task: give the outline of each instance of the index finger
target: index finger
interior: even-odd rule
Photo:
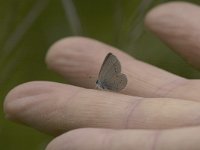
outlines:
[[[200,99],[199,93],[200,89],[200,84],[199,80],[189,80],[178,76],[163,70],[142,62],[133,58],[129,56],[123,52],[115,48],[97,41],[91,39],[80,37],[73,37],[71,38],[67,38],[59,41],[52,46],[47,54],[46,61],[49,67],[63,75],[72,84],[88,88],[94,88],[101,65],[107,53],[111,52],[117,56],[121,63],[122,67],[122,72],[127,75],[128,79],[128,83],[126,87],[122,92],[127,94],[144,97],[169,97],[174,98],[194,100],[199,101]]]

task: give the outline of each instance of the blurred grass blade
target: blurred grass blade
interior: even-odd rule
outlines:
[[[114,22],[115,26],[114,25],[115,31],[115,38],[114,36],[115,40],[115,45],[119,47],[124,43],[122,42],[121,42],[123,37],[121,36],[123,36],[122,32],[123,26],[123,19],[124,13],[122,8],[122,4],[121,0],[116,0],[115,4],[114,8],[115,6],[114,16],[113,14],[114,18]]]
[[[139,6],[138,7],[137,18],[132,20],[131,26],[133,27],[135,27],[130,30],[130,34],[132,38],[132,42],[136,40],[140,37],[142,33],[142,29],[141,27],[143,24],[143,22],[141,21],[144,17],[148,9],[151,5],[153,2],[153,0],[143,0]]]
[[[140,0],[136,8],[131,11],[129,16],[124,23],[122,28],[122,32],[120,32],[118,36],[122,38],[119,39],[124,42],[121,43],[121,47],[128,50],[133,49],[136,41],[137,40],[140,38],[143,32],[143,21],[142,21],[148,9],[149,9],[153,2],[156,2],[153,0],[142,0],[141,2]]]
[[[66,17],[68,20],[69,21],[70,27],[72,31],[73,35],[81,35],[82,33],[82,28],[80,19],[77,13],[76,8],[72,0],[62,0],[62,2],[65,12]]]
[[[17,64],[16,59],[18,58],[12,59],[11,58],[8,62],[7,60],[12,53],[17,51],[15,49],[20,42],[23,38],[26,33],[31,27],[34,22],[39,16],[46,7],[49,1],[50,0],[42,0],[44,1],[38,0],[33,6],[28,13],[24,18],[21,23],[17,26],[13,33],[9,36],[1,50],[0,69],[1,67],[0,82],[1,84],[5,82],[6,81],[9,74],[11,74]],[[20,54],[18,50],[18,55]]]
[[[38,0],[29,12],[25,17],[21,23],[16,27],[16,29],[10,36],[6,41],[1,51],[1,62],[0,64],[3,65],[1,64],[5,65],[5,63],[3,63],[12,52],[20,41],[21,41],[23,37],[28,30],[32,25],[33,23],[38,17],[41,13],[46,7],[49,1],[50,0]]]
[[[143,22],[140,20],[144,20],[143,19],[148,9],[151,5],[153,2],[153,0],[143,0],[138,7],[139,8],[135,11],[137,11],[135,16],[138,16],[134,19],[131,19],[131,21],[130,25],[131,25],[129,29],[130,29],[130,33],[129,31],[130,37],[131,39],[130,40],[129,47],[133,47],[132,43],[133,44],[134,44],[138,38],[142,35],[143,31],[142,26],[143,26]]]

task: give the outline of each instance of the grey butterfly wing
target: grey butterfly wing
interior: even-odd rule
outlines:
[[[127,78],[125,74],[119,73],[120,74],[116,74],[109,79],[104,80],[104,81],[103,83],[108,90],[116,91],[120,91],[120,90],[124,89],[127,84]]]
[[[127,83],[127,79],[126,75],[122,74],[121,71],[121,65],[119,61],[116,56],[112,55],[114,54],[109,53],[106,57],[103,63],[100,71],[98,80],[99,80],[103,89],[106,89],[114,91],[119,91],[123,89],[126,85]]]
[[[121,66],[119,61],[116,56],[115,56],[111,53],[107,54],[107,55],[101,67],[99,74],[98,80],[101,80],[99,81],[104,82],[105,79],[108,79],[121,72]]]

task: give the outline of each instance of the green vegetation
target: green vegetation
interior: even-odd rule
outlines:
[[[149,9],[156,5],[167,1],[165,0],[91,0],[62,0],[58,1],[54,0],[19,0],[15,1],[11,0],[0,0],[0,71],[0,96],[1,100],[0,107],[3,108],[3,101],[7,92],[17,85],[26,82],[36,80],[46,80],[60,82],[65,82],[59,75],[48,70],[44,62],[45,55],[49,47],[56,41],[64,37],[75,35],[87,36],[99,40],[117,47],[139,59],[179,75],[190,78],[199,78],[200,74],[183,61],[182,59],[169,49],[143,27],[143,18]],[[5,120],[2,108],[0,116],[0,149],[11,150],[17,149],[22,150],[34,150],[43,149],[52,137],[43,134],[30,128]]]

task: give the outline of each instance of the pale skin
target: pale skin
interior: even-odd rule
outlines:
[[[91,39],[79,37],[71,37],[59,41],[54,44],[47,53],[46,60],[48,67],[56,71],[62,75],[68,80],[70,84],[65,84],[43,81],[36,81],[23,84],[16,87],[7,94],[3,108],[8,119],[22,123],[49,134],[55,135],[55,137],[47,146],[46,150],[131,150],[135,149],[140,150],[200,150],[200,80],[191,80],[178,76],[135,59],[116,48],[112,47]],[[200,67],[200,7],[188,3],[178,2],[171,2],[157,7],[150,11],[145,18],[145,24],[148,29],[154,33],[164,42],[179,54],[186,60],[197,68]],[[117,56],[121,63],[122,67],[122,72],[128,76],[128,82],[126,88],[119,93],[95,90],[95,84],[102,62],[109,51]]]

